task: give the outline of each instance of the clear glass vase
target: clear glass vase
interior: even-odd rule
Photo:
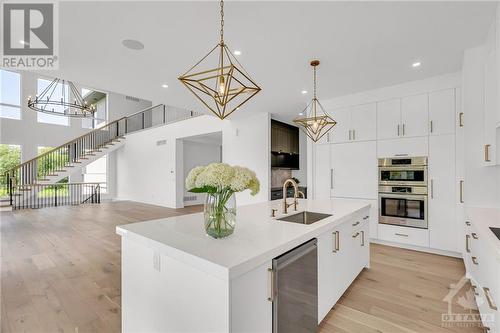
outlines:
[[[207,193],[204,209],[204,224],[207,235],[209,235],[214,238],[225,238],[232,234],[234,231],[236,220],[236,203],[235,194],[232,192],[223,191],[211,194]]]

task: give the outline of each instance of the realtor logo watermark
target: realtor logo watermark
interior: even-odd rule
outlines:
[[[57,2],[31,2],[10,1],[1,3],[2,31],[2,54],[1,63],[2,67],[20,69],[42,69],[47,70],[58,69],[58,6]]]
[[[477,287],[468,288],[469,279],[464,275],[458,282],[450,285],[449,291],[443,300],[448,303],[448,309],[447,313],[442,313],[441,318],[443,327],[478,327],[482,328],[486,326],[491,328],[496,327],[495,318],[494,314],[480,314],[477,308],[487,302],[476,291]],[[453,312],[453,305],[455,304],[462,308],[462,311],[458,312]]]

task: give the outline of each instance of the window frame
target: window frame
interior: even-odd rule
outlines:
[[[36,120],[37,124],[41,124],[50,125],[60,126],[71,127],[71,121],[70,117],[64,116],[58,116],[45,113],[41,112],[36,112]],[[62,124],[49,122],[40,121],[39,117],[41,113],[51,116],[56,117],[65,117],[67,121],[67,123],[66,124]],[[39,75],[37,76],[36,77],[35,83],[36,89],[36,94],[37,96],[39,92],[38,89],[38,84],[39,80],[44,80],[49,82],[49,83],[53,81],[54,79],[47,76]],[[68,89],[68,93],[70,93],[69,88]]]
[[[23,120],[22,111],[23,91],[22,86],[23,88],[23,75],[21,72],[13,70],[8,69],[0,68],[0,71],[4,71],[14,73],[18,75],[19,75],[19,105],[15,105],[6,103],[2,103],[0,100],[0,105],[19,109],[19,118],[16,118],[4,117],[0,115],[0,119],[18,120]]]

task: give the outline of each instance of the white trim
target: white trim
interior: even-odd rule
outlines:
[[[377,244],[390,246],[416,251],[423,252],[440,255],[458,258],[463,259],[463,257],[462,253],[442,250],[431,248],[416,246],[407,244],[403,244],[394,242],[386,241],[378,239],[370,239],[370,242],[373,243]]]

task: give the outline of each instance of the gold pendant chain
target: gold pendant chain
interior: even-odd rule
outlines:
[[[220,22],[221,26],[220,31],[220,42],[223,46],[224,42],[223,40],[224,28],[224,4],[223,0],[221,0],[220,3],[220,12],[221,20]]]

